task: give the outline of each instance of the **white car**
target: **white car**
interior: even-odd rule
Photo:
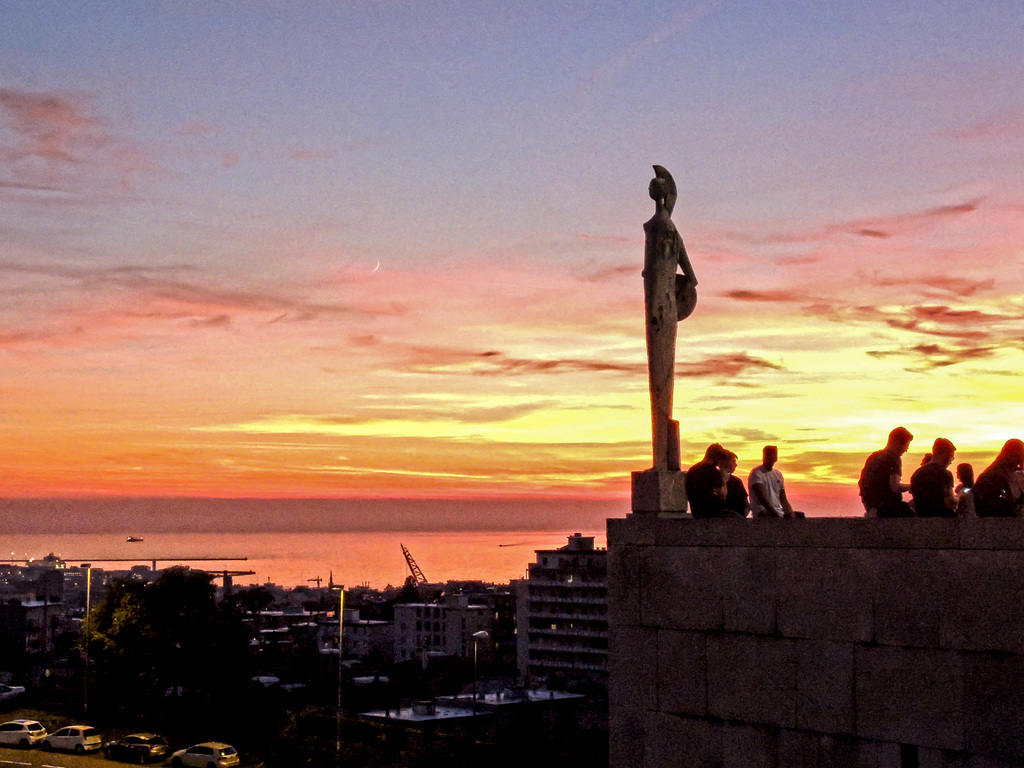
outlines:
[[[72,751],[81,754],[85,752],[99,750],[102,746],[102,737],[96,728],[84,725],[72,725],[60,729],[42,740],[42,746],[44,750],[58,749]]]
[[[14,699],[25,692],[25,688],[21,686],[13,686],[5,684],[0,684],[0,702],[6,702]]]
[[[225,768],[229,766],[239,766],[240,758],[234,747],[223,743],[213,742],[205,742],[174,752],[170,764],[176,768]]]
[[[47,730],[39,722],[32,720],[19,719],[0,724],[0,744],[12,745],[26,748],[37,745],[47,737]]]

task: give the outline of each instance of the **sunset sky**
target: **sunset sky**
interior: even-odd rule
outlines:
[[[630,472],[651,466],[641,270],[651,164],[667,166],[680,187],[675,215],[700,283],[697,311],[679,327],[676,409],[687,465],[715,440],[738,452],[744,478],[766,442],[777,443],[791,495],[808,504],[849,506],[863,459],[900,423],[916,434],[908,467],[942,435],[980,472],[1006,439],[1024,434],[1024,5],[1019,0],[864,2],[174,2],[6,0],[0,17],[0,496],[137,495],[282,496],[628,496]]]

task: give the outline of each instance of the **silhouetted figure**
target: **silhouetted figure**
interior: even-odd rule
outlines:
[[[718,443],[708,446],[704,458],[686,472],[685,487],[691,514],[696,518],[717,518],[733,516],[726,506],[726,490],[722,472],[722,468],[728,458],[728,452]]]
[[[902,456],[906,453],[914,436],[904,427],[897,427],[890,434],[885,448],[870,455],[866,461],[859,480],[860,495],[868,517],[913,517],[914,513],[910,506],[902,500],[902,494],[911,488],[902,482]]]
[[[739,518],[745,518],[750,510],[747,491],[743,484],[741,479],[734,475],[737,467],[738,457],[735,453],[727,450],[727,457],[722,468],[722,473],[725,483],[726,496],[725,505],[732,515]]]
[[[954,477],[948,469],[955,455],[955,447],[949,439],[939,438],[934,442],[929,461],[921,465],[911,476],[910,488],[914,503],[914,511],[917,517],[951,517],[956,515],[957,500],[954,491]]]
[[[643,273],[646,321],[646,337],[649,365],[649,380],[652,416],[653,470],[679,471],[679,450],[678,423],[672,419],[677,323],[691,314],[696,304],[696,280],[682,240],[671,218],[677,195],[676,185],[671,175],[664,167],[654,165],[655,177],[649,184],[649,195],[656,205],[655,215],[644,224],[645,238],[645,256]]]
[[[775,467],[778,457],[777,446],[767,444],[762,451],[762,464],[752,470],[748,479],[752,516],[773,518],[790,517],[804,517],[803,513],[794,510],[786,495],[782,473]]]
[[[973,467],[970,463],[962,463],[957,466],[956,475],[959,482],[955,489],[957,500],[956,512],[958,516],[967,517],[975,517],[976,513],[973,490],[975,479]]]
[[[994,462],[979,475],[973,489],[976,510],[978,517],[1013,517],[1022,515],[1024,504],[1024,490],[1021,486],[1021,472],[1024,465],[1024,443],[1016,438],[1006,442]]]

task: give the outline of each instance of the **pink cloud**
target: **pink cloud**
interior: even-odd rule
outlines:
[[[1024,135],[1024,111],[1018,111],[1005,112],[986,120],[974,122],[950,133],[950,137],[958,141],[986,141],[1008,139],[1020,140]]]
[[[174,132],[180,136],[202,136],[214,134],[218,131],[211,125],[200,121],[192,121],[179,126]]]
[[[755,302],[795,302],[806,303],[810,298],[803,292],[791,290],[760,291],[737,289],[722,293],[723,297],[736,300]]]
[[[335,153],[305,149],[296,149],[288,152],[287,157],[294,160],[332,160],[336,158]]]
[[[976,212],[982,205],[984,199],[978,198],[963,202],[933,207],[921,210],[889,214],[875,217],[851,219],[808,230],[779,230],[760,235],[737,232],[723,233],[726,238],[742,242],[761,244],[790,245],[841,242],[851,236],[881,240],[914,233],[944,225],[948,221]],[[799,257],[795,263],[805,263],[815,257]]]
[[[18,190],[44,189],[71,192],[108,192],[131,189],[134,177],[141,173],[160,170],[149,153],[136,144],[117,135],[107,121],[91,114],[91,98],[78,94],[40,93],[0,87],[0,139],[5,139],[0,155],[0,173],[9,176],[3,182],[3,188]]]

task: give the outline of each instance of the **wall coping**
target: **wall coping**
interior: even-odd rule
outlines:
[[[919,518],[905,519],[849,518],[760,519],[695,519],[688,517],[671,517],[650,513],[633,513],[624,518],[607,519],[607,539],[609,549],[620,546],[803,548],[926,549],[961,550],[1024,550],[1024,518]]]

